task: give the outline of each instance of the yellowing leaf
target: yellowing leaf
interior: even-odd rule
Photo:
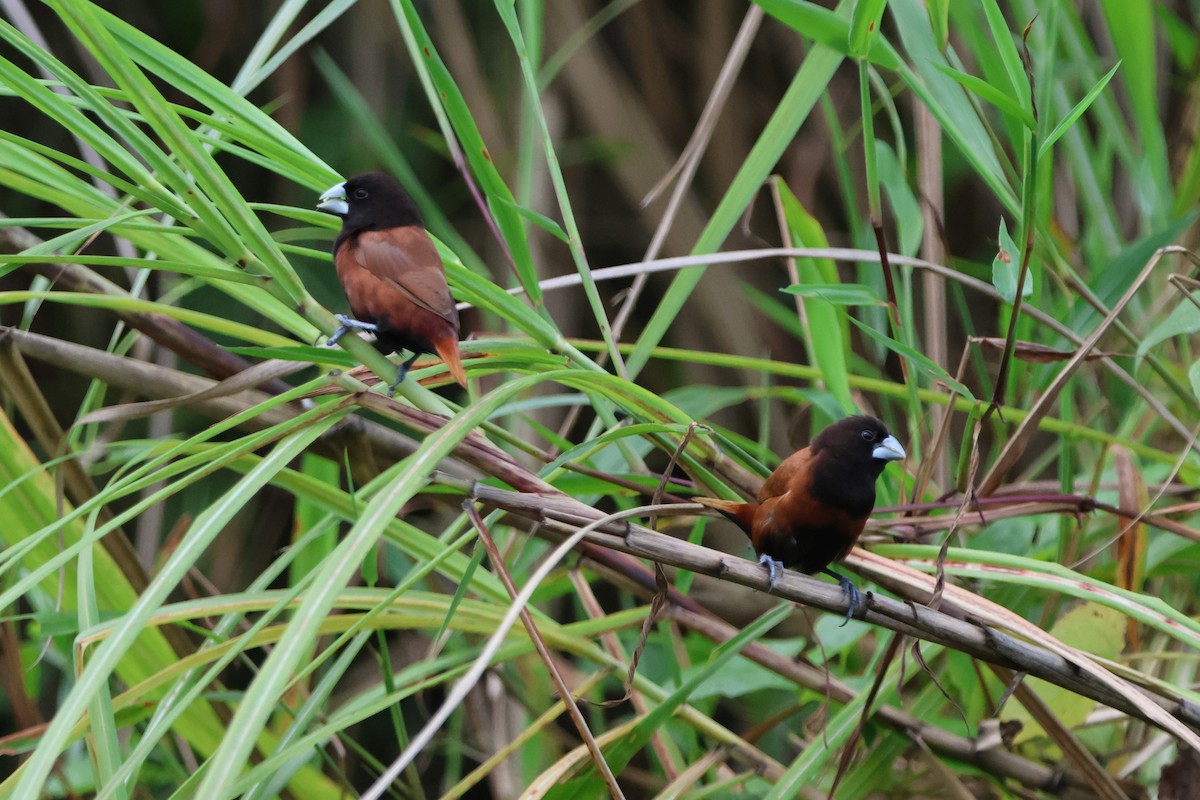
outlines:
[[[1125,616],[1116,610],[1093,603],[1085,603],[1074,608],[1058,620],[1049,632],[1063,643],[1101,658],[1117,660],[1124,647]],[[1025,682],[1058,717],[1064,727],[1071,728],[1081,725],[1097,704],[1096,701],[1036,678],[1026,678]],[[1019,721],[1024,726],[1015,741],[1020,744],[1046,735],[1042,727],[1035,722],[1027,711],[1013,700],[1003,715],[1004,719]]]

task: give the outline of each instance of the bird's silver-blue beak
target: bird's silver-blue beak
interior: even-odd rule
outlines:
[[[316,208],[339,216],[346,216],[349,211],[345,190],[345,181],[331,187],[320,195]]]
[[[904,448],[894,436],[889,435],[878,445],[874,449],[872,453],[873,458],[885,461],[905,459],[906,453]]]

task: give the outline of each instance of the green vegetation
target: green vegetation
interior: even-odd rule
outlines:
[[[1195,222],[1200,191],[1200,22],[1189,4],[861,0],[826,9],[812,3],[511,2],[147,3],[49,0],[31,16],[6,3],[0,26],[0,608],[0,798],[679,797],[1056,797],[1069,789],[1111,799],[1177,791],[1200,749],[1198,658],[1200,295]],[[378,392],[395,368],[360,336],[322,347],[344,305],[327,254],[338,220],[312,209],[319,191],[359,170],[387,169],[410,189],[441,249],[463,316],[469,392],[459,390],[436,359],[422,359],[391,400]],[[741,533],[685,504],[694,493],[738,497],[830,421],[863,410],[885,419],[910,456],[880,479],[878,512],[845,568],[874,598],[868,618],[842,626],[836,585],[789,574],[774,598]]]

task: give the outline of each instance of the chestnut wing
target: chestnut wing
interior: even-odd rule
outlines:
[[[421,227],[407,226],[383,231],[370,231],[360,234],[347,249],[355,262],[386,286],[399,292],[416,305],[444,319],[458,330],[458,314],[445,277],[444,266],[431,239]]]
[[[808,476],[815,460],[812,456],[810,449],[806,447],[794,453],[783,461],[771,474],[760,489],[757,499],[761,502],[785,494],[793,485],[806,486],[809,482]]]

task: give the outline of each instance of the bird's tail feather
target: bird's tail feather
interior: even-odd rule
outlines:
[[[459,355],[458,342],[455,338],[446,338],[433,342],[436,352],[446,365],[448,370],[457,382],[465,389],[467,385],[466,374]]]
[[[706,497],[693,497],[693,501],[719,512],[738,525],[750,536],[754,515],[758,507],[758,503],[743,503]]]

